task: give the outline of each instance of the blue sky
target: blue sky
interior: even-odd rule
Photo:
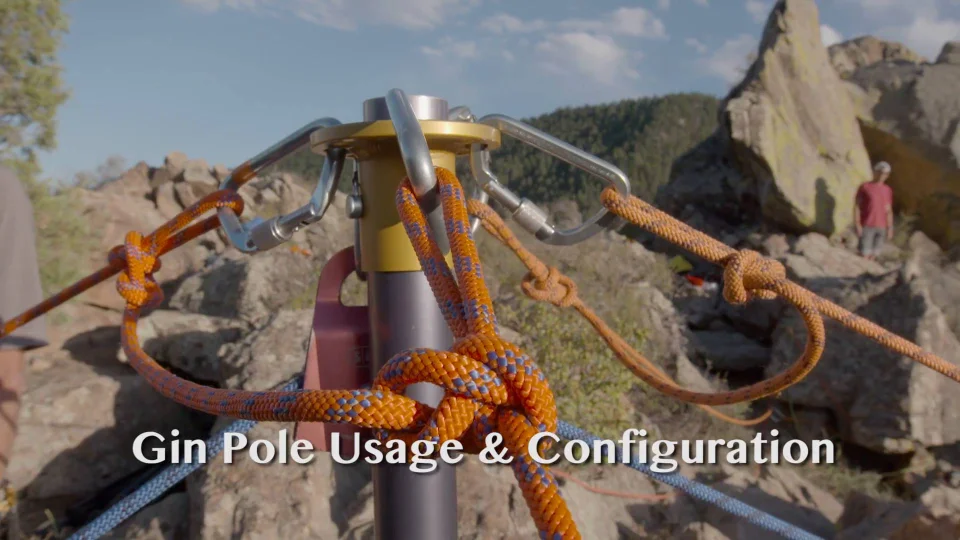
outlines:
[[[60,54],[71,96],[59,112],[59,148],[40,157],[46,176],[60,180],[97,167],[112,156],[122,157],[128,166],[140,160],[159,165],[168,151],[179,150],[212,163],[236,165],[315,117],[333,116],[344,122],[361,120],[361,102],[393,88],[446,98],[452,105],[467,104],[478,114],[501,113],[523,118],[558,108],[681,91],[698,91],[722,96],[736,79],[747,55],[754,49],[773,0],[279,0],[73,0],[65,6],[72,23]],[[819,0],[822,35],[826,42],[867,34],[902,41],[933,60],[946,40],[960,40],[960,0]]]

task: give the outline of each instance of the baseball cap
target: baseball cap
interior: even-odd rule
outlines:
[[[891,167],[888,163],[884,161],[880,161],[874,165],[873,170],[879,172],[883,172],[887,173],[891,172]]]

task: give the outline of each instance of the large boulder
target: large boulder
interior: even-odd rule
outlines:
[[[731,152],[729,134],[719,130],[676,160],[671,167],[670,181],[658,189],[655,199],[657,207],[693,227],[717,238],[739,233],[760,217],[759,206],[752,190],[739,170]]]
[[[821,43],[817,6],[813,0],[780,0],[773,9],[762,36],[758,58],[750,68],[745,78],[728,96],[722,114],[722,123],[729,134],[734,155],[757,197],[765,219],[789,229],[799,231],[814,231],[829,235],[844,229],[852,223],[852,201],[858,185],[869,178],[870,164],[850,100]]]
[[[868,96],[868,115],[861,115],[863,140],[873,161],[885,160],[894,168],[889,181],[894,193],[897,210],[918,216],[918,227],[943,247],[960,242],[960,131],[957,127],[960,120],[960,95],[955,91],[960,84],[960,63],[955,58],[958,43],[947,43],[936,63],[882,62],[864,66],[851,74],[849,80]]]
[[[945,64],[960,65],[960,41],[946,42],[936,60],[936,64]]]
[[[224,345],[239,340],[248,326],[235,319],[220,318],[168,310],[157,310],[140,320],[138,326],[138,336],[145,352],[161,364],[171,367],[197,380],[209,382],[218,382],[220,378],[221,349]],[[121,349],[119,359],[126,362],[126,354]]]
[[[373,513],[369,466],[363,463],[348,465],[334,463],[329,453],[315,452],[311,463],[299,464],[291,460],[287,464],[272,463],[268,465],[257,464],[244,452],[234,456],[233,463],[226,464],[222,455],[186,479],[190,500],[190,537],[207,540],[273,538],[369,538],[359,533],[372,527]],[[248,441],[263,439],[277,443],[281,430],[286,430],[287,444],[292,444],[293,424],[257,424],[246,436]],[[224,429],[229,422],[226,418],[216,428]]]
[[[777,257],[786,267],[789,277],[803,282],[818,278],[852,278],[867,274],[885,274],[885,268],[876,262],[864,258],[833,243],[821,234],[811,233],[802,236],[793,241],[788,252]]]
[[[818,366],[808,377],[783,392],[783,399],[802,405],[831,409],[836,416],[843,439],[879,452],[904,455],[915,450],[917,444],[930,446],[954,443],[960,440],[960,392],[956,392],[956,383],[934,371],[838,325],[828,323],[826,346]],[[809,277],[803,283],[816,293],[956,364],[960,364],[960,346],[935,298],[940,293],[931,286],[931,281],[908,264],[901,270],[885,274],[865,273],[858,277]],[[772,362],[767,371],[767,377],[781,372],[796,360],[804,349],[806,330],[795,310],[788,310],[775,331]]]
[[[952,540],[960,537],[960,490],[946,486],[938,486],[924,493],[917,501],[888,501],[878,500],[862,493],[854,493],[846,500],[844,512],[839,523],[842,529],[836,540],[852,540],[866,538],[882,538],[892,540],[913,540],[917,539],[942,540]]]
[[[142,198],[147,196],[151,190],[149,179],[149,167],[145,162],[141,161],[132,168],[123,173],[120,177],[101,186],[96,190],[105,193],[110,193],[119,194],[136,198]]]
[[[303,371],[310,337],[313,317],[313,309],[283,310],[271,314],[261,322],[261,326],[246,334],[242,340],[228,344],[220,351],[219,381],[222,387],[247,390],[265,390],[287,382]]]
[[[46,352],[47,362],[32,363],[28,375],[28,388],[22,399],[19,421],[19,430],[6,476],[29,502],[28,507],[55,499],[74,501],[93,494],[145,466],[131,452],[133,440],[142,433],[153,430],[168,437],[173,429],[179,430],[181,439],[203,437],[205,427],[194,413],[154,391],[144,379],[127,367],[115,364],[90,365],[94,360],[79,349],[72,352],[83,360],[74,359],[66,350]]]
[[[96,239],[96,248],[89,256],[88,267],[97,268],[106,264],[108,251],[115,246],[123,244],[126,234],[130,231],[137,231],[145,235],[164,224],[168,219],[146,198],[134,197],[112,190],[102,191],[74,190],[76,200]],[[177,278],[185,273],[201,268],[209,254],[208,245],[201,241],[195,241],[163,256],[161,268],[154,277],[161,283]],[[123,309],[125,302],[116,290],[115,279],[110,279],[84,293],[80,300],[103,308],[119,310]],[[115,184],[119,187],[120,179]]]
[[[722,464],[722,482],[712,484],[715,489],[743,501],[757,509],[766,512],[813,534],[826,538],[832,537],[835,523],[842,513],[843,507],[835,498],[790,468],[768,465],[756,474],[747,467],[739,467]],[[780,536],[758,527],[713,505],[705,504],[695,499],[685,497],[680,499],[667,510],[667,521],[674,523],[686,523],[705,522],[716,528],[720,532],[712,536],[699,535],[681,536],[674,534],[669,538],[687,538],[699,540],[707,538],[728,539],[774,539]]]
[[[216,317],[237,318],[249,321],[260,319],[290,304],[294,299],[315,287],[317,274],[309,257],[282,247],[268,252],[246,255],[231,251],[226,253],[201,271],[185,278],[169,301],[169,307],[176,310]]]

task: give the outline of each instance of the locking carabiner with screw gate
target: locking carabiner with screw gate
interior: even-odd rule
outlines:
[[[551,225],[545,212],[528,199],[519,197],[500,182],[490,169],[490,153],[484,144],[472,144],[470,162],[472,173],[482,189],[505,207],[519,224],[543,242],[554,245],[572,245],[583,241],[606,229],[617,230],[625,223],[604,207],[581,225],[569,230],[557,230]],[[494,127],[500,131],[561,160],[601,180],[624,195],[629,195],[630,185],[627,176],[617,167],[546,133],[504,115],[492,114],[481,118],[476,122]]]

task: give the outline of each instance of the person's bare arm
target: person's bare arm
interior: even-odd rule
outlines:
[[[0,478],[5,478],[6,471],[13,451],[13,443],[18,430],[18,421],[21,397],[25,389],[24,364],[24,352],[17,349],[0,349]]]

